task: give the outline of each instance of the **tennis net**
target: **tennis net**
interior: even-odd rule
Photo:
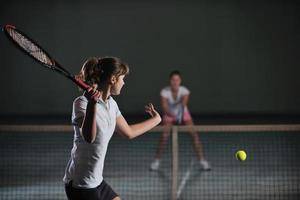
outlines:
[[[159,170],[155,171],[148,170],[153,160],[163,128],[162,126],[157,127],[145,134],[133,140],[127,140],[115,134],[110,142],[105,163],[104,178],[123,199],[205,199],[209,200],[228,199],[267,199],[274,200],[299,199],[300,193],[300,162],[298,158],[300,141],[300,125],[203,125],[190,127],[184,126],[173,126],[170,130],[172,134],[166,145]],[[72,127],[67,125],[0,125],[0,155],[1,159],[0,168],[1,173],[0,180],[0,199],[28,199],[32,200],[55,199],[67,199],[64,193],[64,186],[62,180],[67,162],[70,156],[73,138]],[[204,156],[211,166],[211,171],[204,171],[199,163],[190,132],[191,129],[198,133],[203,147]],[[248,158],[244,162],[236,161],[235,152],[241,149],[246,150]]]

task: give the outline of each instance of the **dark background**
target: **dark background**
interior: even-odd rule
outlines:
[[[236,0],[222,1],[138,1],[57,1],[11,0],[2,3],[0,9],[0,25],[13,24],[32,37],[66,68],[73,73],[77,73],[85,59],[91,56],[118,56],[130,65],[131,74],[125,79],[126,84],[120,96],[115,97],[123,114],[129,116],[143,115],[144,105],[150,101],[159,107],[159,95],[161,88],[167,85],[169,72],[177,68],[183,75],[183,84],[192,90],[189,105],[193,116],[300,116],[300,82],[299,78],[300,28],[300,7],[298,1],[240,1]],[[0,112],[2,120],[19,116],[47,116],[51,117],[70,116],[73,99],[80,94],[76,86],[61,76],[42,68],[11,45],[2,32],[0,38],[1,99]]]

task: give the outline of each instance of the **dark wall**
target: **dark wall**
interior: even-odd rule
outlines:
[[[174,69],[182,70],[185,85],[191,90],[190,107],[193,114],[256,113],[295,114],[300,113],[300,86],[299,75],[300,31],[299,4],[294,1],[250,1],[226,1],[222,3],[218,1],[188,1],[180,2],[170,1],[162,3],[157,2],[133,1],[104,3],[100,1],[23,1],[11,0],[2,4],[0,10],[0,25],[12,23],[39,42],[47,50],[64,66],[73,73],[77,73],[81,65],[87,57],[109,55],[120,57],[130,65],[131,74],[126,78],[126,83],[121,95],[116,98],[122,111],[128,114],[143,113],[144,105],[149,102],[159,103],[159,90],[168,83],[168,73]],[[2,32],[0,36],[1,99],[0,114],[66,114],[71,112],[72,101],[79,93],[76,86],[59,75],[43,69],[12,46]]]

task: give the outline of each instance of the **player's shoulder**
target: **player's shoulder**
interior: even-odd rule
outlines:
[[[74,104],[77,103],[84,102],[88,102],[87,98],[83,95],[76,97],[73,102]]]
[[[118,107],[117,103],[113,97],[111,95],[108,100],[109,100],[110,104],[114,106],[114,107]]]
[[[189,94],[190,92],[190,90],[185,86],[181,85],[179,88],[179,90],[182,92],[180,93]]]
[[[171,90],[170,86],[165,86],[167,87],[162,88],[160,94],[162,96],[168,98],[171,94]]]
[[[188,90],[188,88],[186,86],[182,85],[181,84],[179,88],[183,90]]]
[[[108,100],[109,100],[109,102],[116,104],[117,104],[117,103],[111,95]]]
[[[163,88],[162,87],[161,92],[171,92],[171,90],[170,86],[167,86]]]

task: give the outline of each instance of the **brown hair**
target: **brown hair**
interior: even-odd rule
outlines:
[[[174,75],[178,75],[181,79],[182,77],[182,76],[180,72],[181,71],[175,70],[173,71],[169,74],[169,79],[171,79]]]
[[[100,58],[92,57],[86,60],[83,65],[77,77],[84,81],[90,85],[97,84],[99,85],[104,83],[109,80],[113,75],[117,78],[122,75],[126,75],[129,73],[129,69],[128,65],[122,62],[119,58],[113,57],[104,57]]]

